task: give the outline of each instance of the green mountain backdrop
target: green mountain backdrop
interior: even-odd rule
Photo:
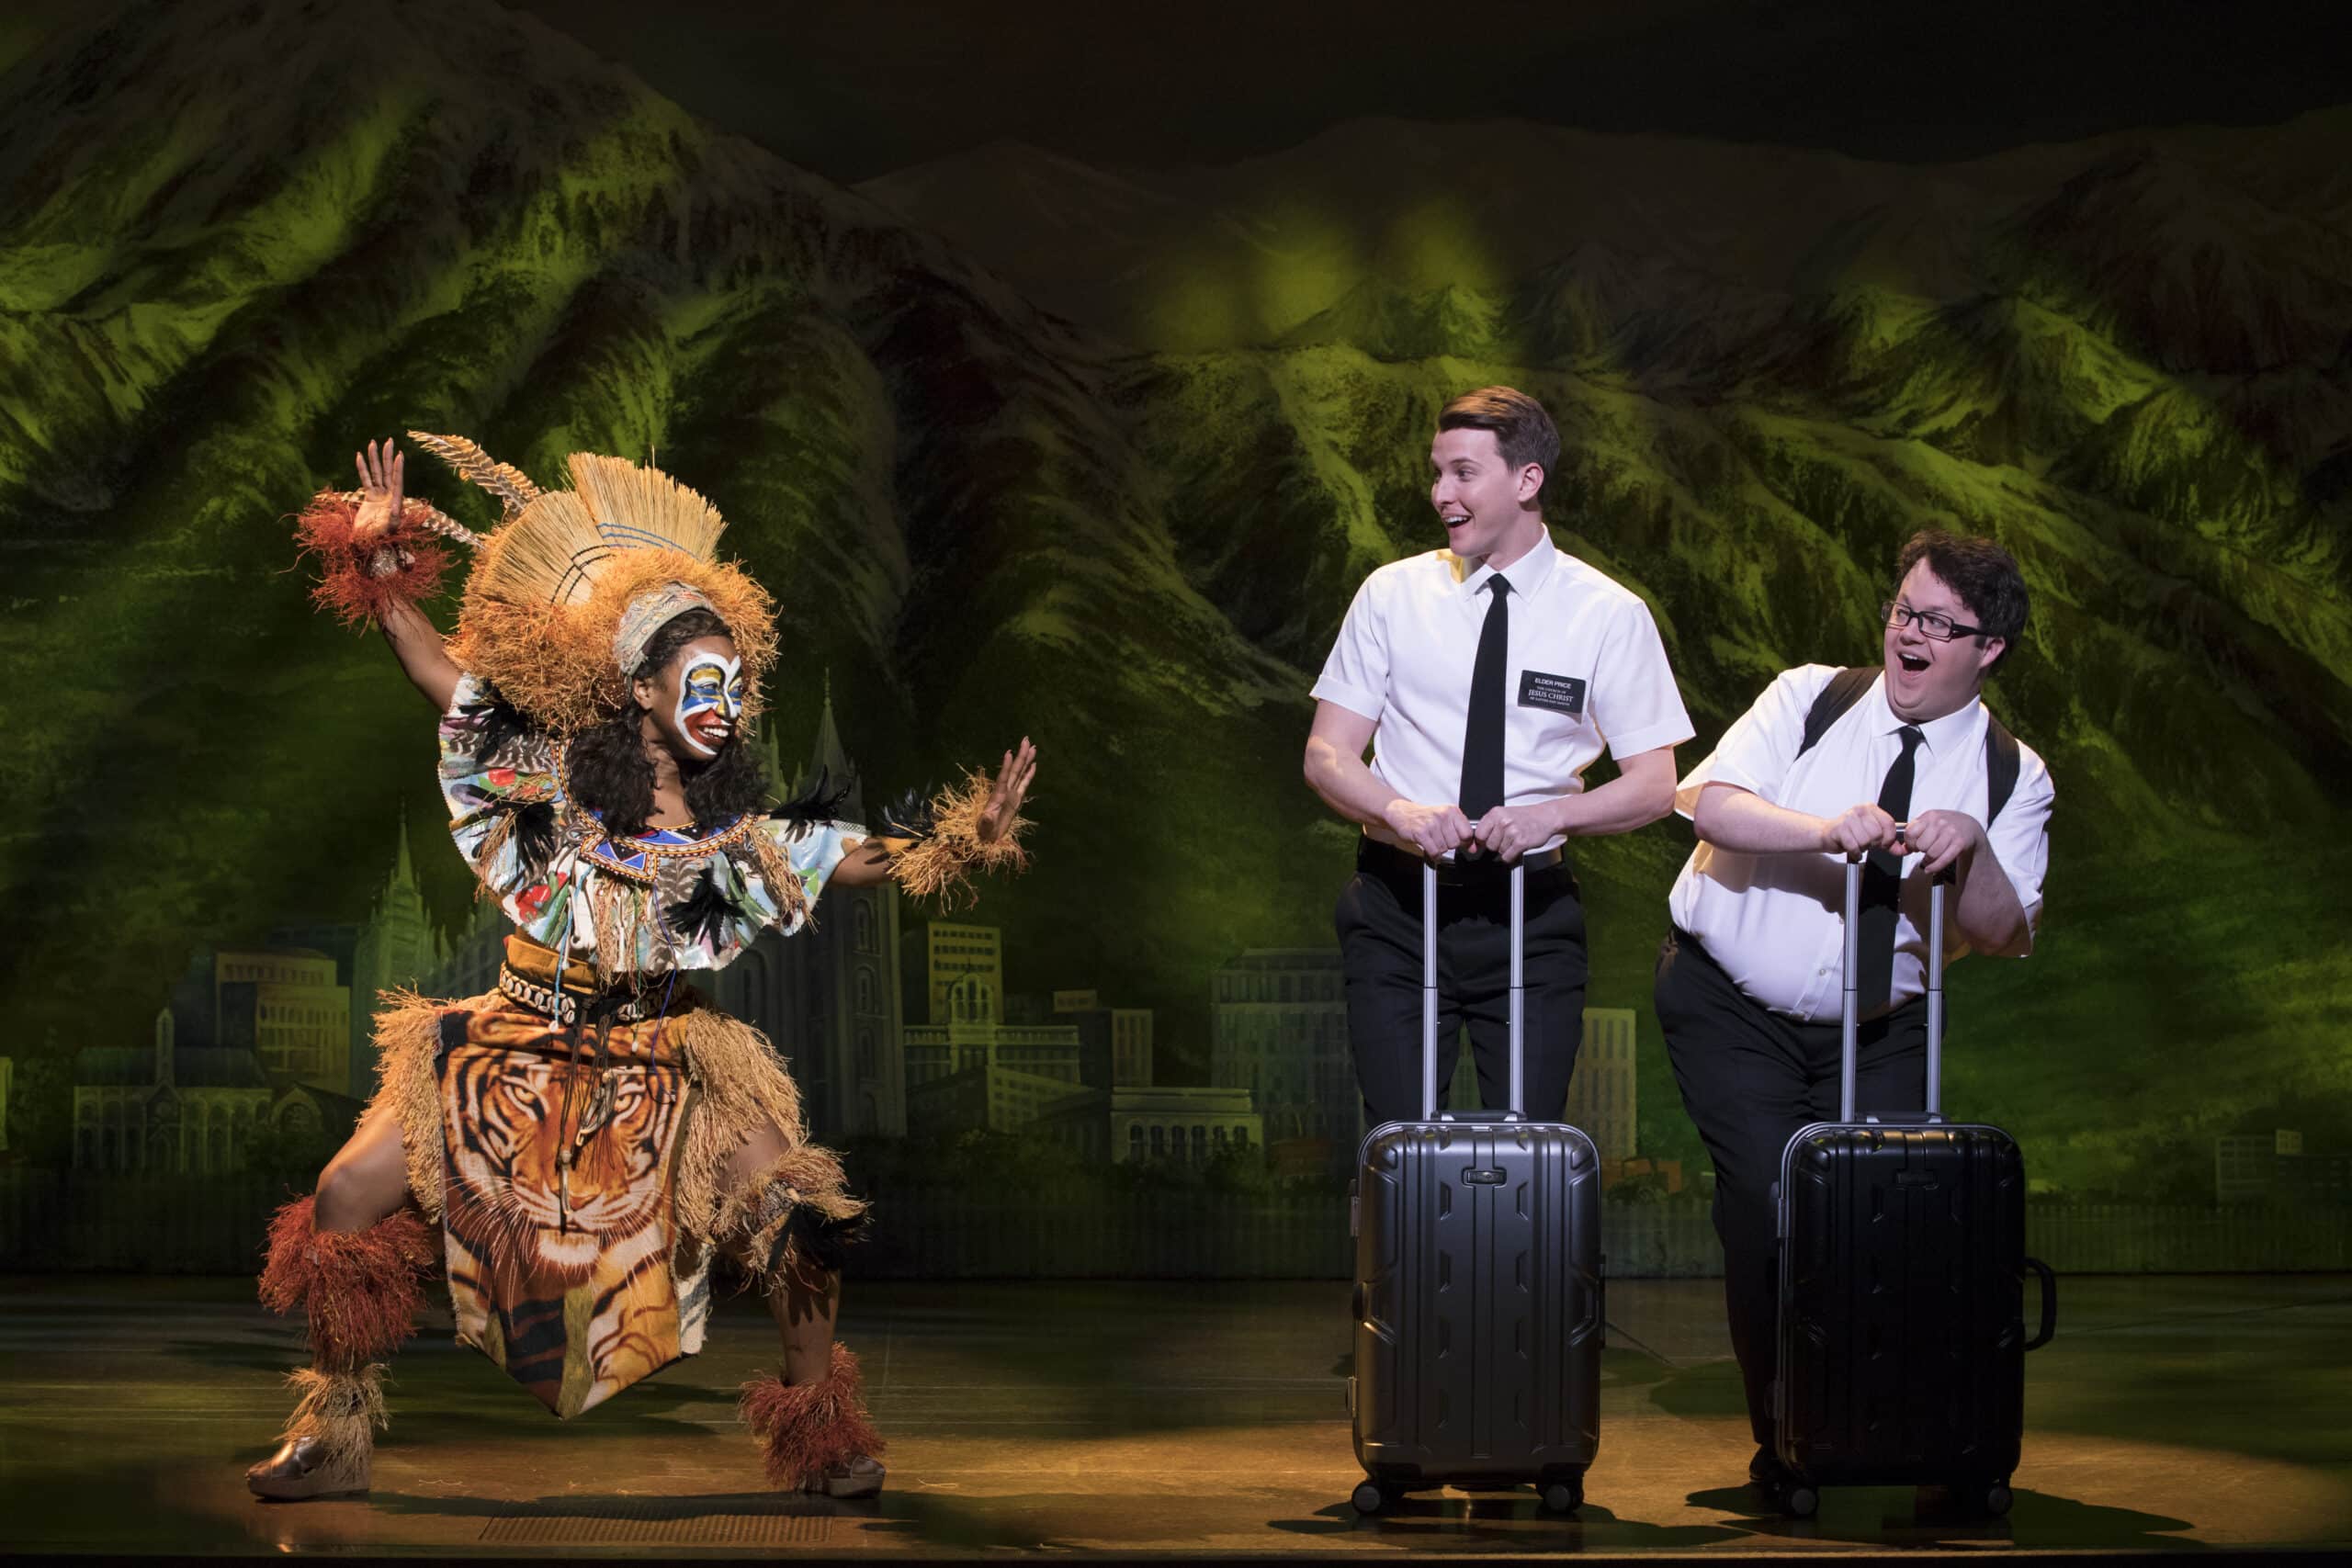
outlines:
[[[1428,428],[1453,391],[1506,379],[1544,399],[1567,442],[1552,516],[1561,541],[1647,596],[1706,743],[1786,664],[1869,658],[1894,548],[1930,518],[1999,536],[2033,581],[2035,623],[1993,700],[2057,773],[2060,803],[2042,952],[1955,971],[1952,1105],[2018,1130],[2042,1180],[2072,1190],[2207,1192],[2214,1133],[2292,1124],[2324,1145],[2352,1139],[2352,962],[2346,958],[2352,629],[2352,109],[2256,131],[2163,131],[1922,169],[1781,150],[1494,126],[1350,122],[1283,154],[1176,175],[1095,169],[1005,144],[845,190],[698,122],[617,68],[488,0],[411,0],[385,10],[196,0],[131,6],[18,62],[0,83],[0,541],[6,547],[0,880],[11,916],[0,977],[24,1055],[139,1038],[191,944],[249,938],[284,917],[356,915],[390,860],[398,807],[434,821],[429,716],[380,649],[310,612],[284,521],[369,434],[455,429],[544,478],[575,447],[659,457],[727,513],[733,546],[785,604],[788,654],[771,719],[788,754],[812,731],[828,676],[847,747],[879,785],[910,784],[1033,733],[1046,753],[1034,874],[987,894],[1018,989],[1084,985],[1160,1010],[1164,1077],[1204,1067],[1209,971],[1248,945],[1324,943],[1351,841],[1298,783],[1309,683],[1355,583],[1377,563],[1439,543],[1422,490]],[[1687,829],[1669,823],[1582,854],[1597,935],[1595,1002],[1639,1006]],[[1644,1144],[1693,1156],[1652,1028],[1644,1039]],[[425,867],[446,919],[464,917],[463,871],[450,852]],[[422,489],[479,524],[489,508],[435,475]]]

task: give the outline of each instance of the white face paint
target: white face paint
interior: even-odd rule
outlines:
[[[705,758],[715,756],[729,739],[742,711],[747,689],[741,660],[707,651],[690,651],[681,673],[678,701],[673,714],[676,730],[690,749]]]

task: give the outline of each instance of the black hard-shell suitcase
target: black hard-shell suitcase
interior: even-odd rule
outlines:
[[[1435,870],[1424,870],[1424,1116],[1372,1129],[1361,1146],[1353,1225],[1357,1241],[1354,1370],[1348,1388],[1356,1454],[1369,1479],[1354,1491],[1354,1507],[1368,1514],[1412,1490],[1538,1484],[1545,1506],[1566,1512],[1582,1502],[1584,1474],[1597,1452],[1603,1296],[1598,1152],[1586,1134],[1569,1124],[1524,1120],[1522,1013],[1524,866],[1511,867],[1510,1112],[1437,1113]]]
[[[1945,1484],[1996,1515],[2006,1512],[2023,1432],[2024,1354],[2051,1339],[2057,1303],[2052,1271],[2024,1252],[2026,1177],[2018,1145],[1998,1127],[1947,1122],[1939,1111],[1943,1003],[1944,886],[1930,889],[1926,1111],[1856,1120],[1857,926],[1861,863],[1848,862],[1840,1120],[1804,1126],[1785,1145],[1776,1193],[1781,1246],[1780,1327],[1774,1403],[1779,1456],[1795,1478],[1781,1500],[1792,1514],[1811,1515],[1823,1484]],[[2029,1341],[2022,1318],[2024,1273],[2041,1277],[2040,1328]]]

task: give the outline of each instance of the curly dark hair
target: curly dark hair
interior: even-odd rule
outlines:
[[[607,831],[619,838],[645,833],[653,811],[654,768],[645,752],[641,728],[647,710],[632,702],[615,716],[577,734],[568,747],[566,789],[573,800],[598,812]],[[711,761],[682,769],[686,803],[697,825],[707,826],[766,807],[773,793],[764,760],[747,744],[747,730],[739,726]],[[682,648],[697,637],[731,635],[723,621],[708,610],[696,608],[672,618],[654,633],[635,677],[654,680]]]
[[[1963,602],[1985,636],[2002,637],[2005,648],[1984,672],[1989,676],[1996,672],[2019,645],[2029,615],[2030,598],[2019,567],[2008,552],[1989,537],[1959,536],[1939,527],[1921,529],[1906,542],[1899,557],[1896,580],[1899,584],[1921,560]]]

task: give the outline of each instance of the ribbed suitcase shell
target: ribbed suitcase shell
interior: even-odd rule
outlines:
[[[1817,1123],[1800,1131],[1784,1150],[1779,1191],[1781,1311],[1774,1403],[1781,1460],[1815,1485],[2006,1483],[2018,1462],[2023,1428],[2025,1178],[2020,1150],[2006,1132],[1984,1124]]]
[[[1600,1359],[1604,1317],[1598,1154],[1586,1134],[1567,1124],[1460,1121],[1390,1124],[1366,1142],[1358,1197],[1355,1376],[1351,1384],[1356,1455],[1374,1482],[1407,1489],[1472,1483],[1578,1483],[1598,1450]]]

